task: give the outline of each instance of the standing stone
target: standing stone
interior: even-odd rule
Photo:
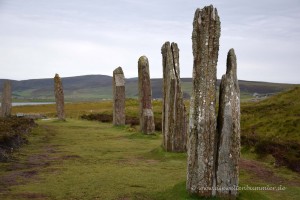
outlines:
[[[11,86],[11,82],[7,80],[4,82],[2,95],[1,112],[1,117],[9,117],[11,114],[12,103]]]
[[[227,61],[227,70],[225,75],[223,75],[220,86],[219,104],[218,123],[218,152],[217,156],[216,177],[216,184],[218,188],[237,188],[238,186],[239,167],[238,166],[240,154],[240,93],[237,76],[237,69],[236,56],[233,48],[228,52]],[[217,196],[234,199],[238,195],[238,191],[233,189],[233,190],[217,190]]]
[[[121,67],[117,67],[113,72],[113,125],[125,125],[125,84],[124,75],[123,71]]]
[[[140,127],[141,131],[145,134],[152,134],[155,130],[154,117],[152,109],[152,95],[150,78],[149,69],[149,65],[148,58],[145,56],[141,56],[138,61],[138,76],[139,82],[138,80],[139,90],[140,114]]]
[[[177,44],[175,43],[166,42],[162,47],[161,51],[163,59],[163,101],[162,124],[163,142],[163,146],[166,151],[175,152],[186,152],[186,140],[187,128],[186,121],[187,119],[185,106],[183,100],[183,94],[181,88],[181,84],[179,66],[179,50]]]
[[[64,95],[62,82],[58,74],[56,74],[54,78],[54,89],[56,104],[57,116],[59,120],[65,120],[64,105]]]
[[[196,194],[199,196],[214,196],[215,191],[209,190],[214,186],[215,156],[216,151],[215,147],[216,127],[216,70],[218,58],[220,30],[220,20],[216,9],[212,5],[202,8],[204,9],[197,9],[195,13],[193,24],[192,42],[194,59],[193,74],[193,86],[190,106],[187,150],[188,154],[187,181],[187,189],[190,194]]]

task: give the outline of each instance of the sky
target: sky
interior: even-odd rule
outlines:
[[[112,75],[113,70],[118,66],[122,67],[126,78],[138,77],[137,64],[138,58],[143,55],[148,56],[151,78],[162,78],[162,62],[161,47],[165,41],[176,42],[180,50],[180,69],[181,77],[192,77],[193,62],[192,47],[192,24],[195,10],[211,4],[217,8],[221,22],[221,33],[217,75],[219,79],[226,70],[226,57],[230,48],[234,48],[237,56],[238,72],[238,79],[243,80],[288,83],[300,83],[300,0],[254,0],[250,1],[232,0],[228,1],[218,0],[87,0],[0,0],[0,78],[20,80],[43,78],[52,78],[57,73],[64,77],[94,74]]]

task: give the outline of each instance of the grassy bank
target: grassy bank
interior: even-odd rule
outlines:
[[[243,129],[243,133],[250,136],[251,134],[256,137],[265,138],[280,142],[289,140],[291,141],[300,142],[300,136],[299,132],[300,128],[300,86],[288,91],[271,97],[265,100],[260,102],[256,102],[246,103],[242,104],[242,122],[244,125]]]
[[[242,142],[255,150],[259,154],[262,156],[265,154],[272,154],[276,159],[274,165],[285,165],[296,171],[300,172],[300,87],[297,87],[289,91],[271,97],[263,101],[255,103],[246,103],[242,104],[242,116],[241,120],[242,136]]]

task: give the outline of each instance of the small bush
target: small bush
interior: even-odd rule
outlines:
[[[22,144],[27,143],[27,135],[30,131],[32,127],[36,126],[36,125],[33,119],[24,118],[10,117],[8,118],[0,118],[0,161],[6,161],[9,159],[10,155],[14,150],[14,149],[19,148]]]

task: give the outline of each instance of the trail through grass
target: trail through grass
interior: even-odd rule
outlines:
[[[68,120],[68,122],[44,121],[39,121],[39,128],[35,129],[33,135],[30,139],[30,144],[22,149],[19,153],[18,167],[13,166],[14,170],[18,170],[22,171],[20,178],[25,180],[21,180],[16,184],[12,184],[8,191],[2,191],[7,199],[13,199],[33,197],[56,199],[151,199],[163,197],[166,190],[170,190],[177,184],[185,180],[185,154],[180,154],[164,153],[160,148],[160,136],[145,136],[135,132],[128,132],[125,127],[118,127],[114,128],[111,124],[101,124],[93,122],[74,120]],[[34,174],[28,179],[24,174],[30,173]],[[8,174],[5,179],[10,179]],[[11,174],[10,176],[14,176],[17,174]]]
[[[160,148],[162,139],[160,134],[148,136],[127,127],[114,127],[110,124],[70,119],[65,122],[59,122],[54,120],[38,121],[39,126],[35,128],[29,139],[29,144],[23,147],[15,154],[14,162],[0,164],[0,199],[109,199],[119,200],[124,199],[198,199],[188,195],[185,190],[186,168],[186,153],[166,153]],[[239,199],[295,199],[300,196],[300,190],[299,175],[288,170],[281,170],[275,171],[273,167],[267,164],[251,161],[249,152],[246,152],[240,173],[241,186],[262,186],[269,185],[276,186],[283,185],[288,188],[284,191],[242,191]],[[271,176],[278,178],[269,180],[264,175]]]

